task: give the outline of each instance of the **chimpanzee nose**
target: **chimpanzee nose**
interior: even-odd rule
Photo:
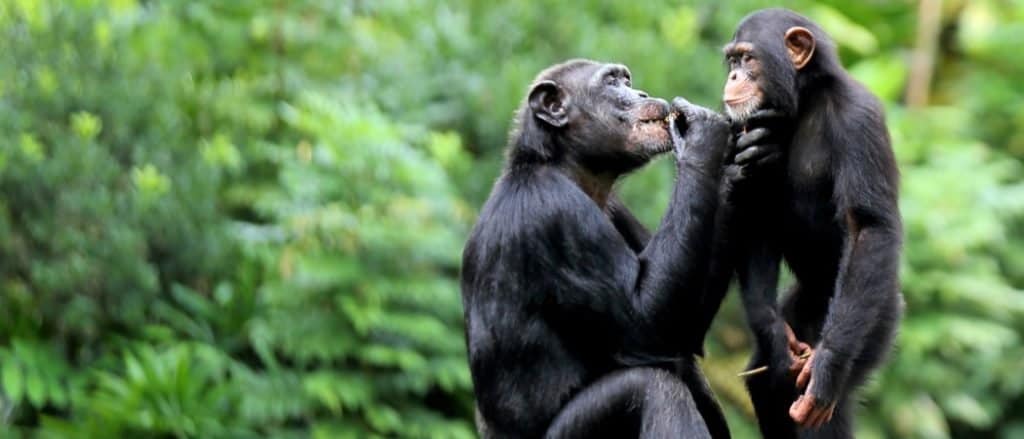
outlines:
[[[729,77],[729,80],[735,80],[738,78],[738,74],[736,71],[732,71]]]

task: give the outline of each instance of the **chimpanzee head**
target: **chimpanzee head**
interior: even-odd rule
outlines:
[[[669,104],[664,100],[649,97],[645,92],[632,88],[631,73],[625,66],[618,64],[605,64],[587,60],[572,60],[548,68],[537,76],[518,114],[517,127],[513,134],[510,162],[536,162],[571,163],[591,173],[618,175],[643,165],[656,155],[672,149],[672,141],[668,131]]]
[[[743,121],[756,111],[762,109],[775,109],[791,117],[796,115],[800,97],[806,95],[806,90],[823,77],[839,68],[838,59],[833,46],[824,32],[808,19],[791,11],[783,9],[765,9],[751,14],[741,21],[731,41],[723,49],[729,70],[723,96],[726,112],[733,120]]]

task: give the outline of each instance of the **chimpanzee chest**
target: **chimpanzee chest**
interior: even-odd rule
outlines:
[[[833,259],[840,257],[834,250],[842,248],[842,229],[837,221],[836,204],[833,196],[835,180],[831,174],[830,158],[825,147],[804,144],[795,146],[791,149],[787,164],[785,182],[785,211],[782,218],[783,246],[786,259],[796,269],[800,269],[796,265],[814,266],[816,270],[833,264]]]
[[[815,192],[825,190],[830,192],[826,195],[831,196],[832,182],[831,168],[832,168],[831,146],[816,142],[794,142],[789,148],[787,166],[788,180],[791,186],[798,190]]]

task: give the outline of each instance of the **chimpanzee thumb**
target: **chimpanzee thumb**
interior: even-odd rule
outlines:
[[[674,120],[675,126],[670,128],[672,135],[677,160],[690,162],[703,170],[713,174],[718,174],[725,154],[729,137],[729,123],[723,116],[709,109],[695,105],[680,97],[672,99],[672,110],[679,115]]]

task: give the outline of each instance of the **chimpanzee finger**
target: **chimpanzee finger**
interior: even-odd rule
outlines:
[[[719,118],[725,122],[725,118],[714,111],[708,108],[688,103],[686,106],[681,108],[680,113],[683,117],[684,115],[687,122],[691,122],[699,120],[712,120]]]
[[[754,166],[758,168],[762,168],[768,165],[778,162],[781,158],[782,154],[775,145],[760,145],[750,147],[736,155],[733,159],[734,163],[745,166]]]
[[[732,182],[736,182],[741,181],[746,178],[747,174],[745,167],[733,164],[724,167],[723,172],[723,177],[727,180]]]
[[[736,142],[736,150],[742,150],[754,144],[763,143],[762,141],[770,135],[770,131],[764,128],[757,128],[741,135]]]
[[[797,389],[801,390],[805,389],[810,378],[810,362],[806,362],[803,368],[798,375],[795,384]]]
[[[806,427],[814,429],[820,428],[824,423],[828,413],[827,407],[820,404],[816,404],[814,408],[805,423]]]
[[[814,419],[815,424],[815,428],[821,428],[831,420],[833,412],[834,412],[835,404],[824,404],[818,408],[821,414]]]
[[[791,327],[787,322],[783,322],[783,324],[787,340],[787,344],[791,351],[796,351],[798,346],[801,343],[797,338],[794,332]]]
[[[782,157],[782,153],[777,151],[766,154],[760,158],[755,161],[755,167],[762,168],[767,167],[776,163],[780,161]]]
[[[684,110],[693,105],[689,101],[682,97],[678,97],[673,98],[671,102],[672,111],[680,113],[683,113]]]
[[[820,428],[822,427],[831,420],[835,407],[835,403],[830,403],[826,404],[822,404],[818,409],[820,411],[820,415],[815,418],[815,428]]]
[[[802,369],[806,363],[806,358],[801,358],[797,355],[790,353],[791,359],[791,363],[789,367],[788,372],[792,378],[793,377],[797,376]]]
[[[763,123],[776,121],[784,118],[787,116],[782,112],[775,109],[762,109],[756,111],[746,118],[746,126],[761,126]]]
[[[814,355],[812,351],[811,357],[808,358],[805,364],[803,369],[798,376],[796,382],[796,387],[799,389],[804,389],[811,379],[812,379],[811,372]]]
[[[780,148],[776,145],[772,144],[759,144],[754,146],[748,146],[743,149],[738,149],[733,161],[738,164],[745,164],[749,162],[759,162],[764,158],[771,156],[781,156]]]
[[[797,423],[803,425],[806,421],[812,410],[814,405],[812,396],[802,394],[797,399],[790,407],[789,412],[790,417]]]
[[[809,357],[812,351],[811,346],[805,342],[797,341],[796,350],[801,356],[806,354],[805,359]],[[781,154],[778,155],[781,156]]]
[[[757,146],[752,146],[739,153],[734,157],[734,162],[742,165],[756,158],[760,158],[763,152],[763,149]]]

